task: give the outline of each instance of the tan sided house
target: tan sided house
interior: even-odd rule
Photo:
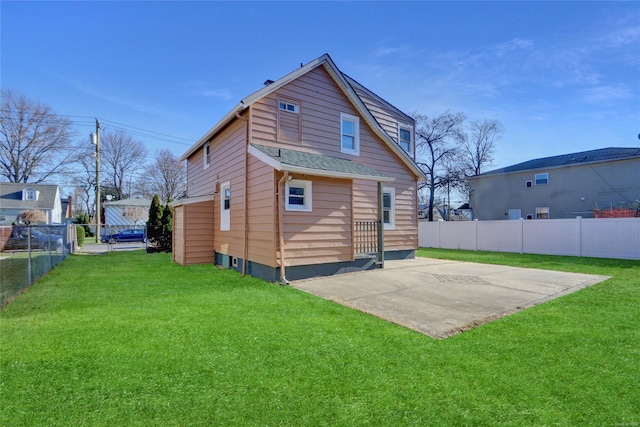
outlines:
[[[425,178],[414,160],[414,120],[340,71],[329,56],[325,54],[276,81],[268,80],[263,88],[245,98],[190,148],[181,158],[187,161],[188,185],[187,197],[175,202],[173,259],[180,264],[213,263],[271,281],[280,281],[384,267],[384,259],[413,258],[418,245],[417,198],[418,180]]]

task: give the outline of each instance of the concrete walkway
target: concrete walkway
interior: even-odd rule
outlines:
[[[291,282],[291,286],[315,295],[376,316],[436,338],[444,338],[541,303],[606,280],[609,276],[582,274],[425,258],[417,258],[413,260],[386,261],[384,269],[296,281]]]

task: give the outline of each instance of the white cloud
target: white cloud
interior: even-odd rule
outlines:
[[[610,85],[604,85],[602,86],[597,86],[588,88],[583,91],[585,101],[590,103],[599,104],[608,103],[621,100],[634,98],[634,93],[623,85],[612,86]]]

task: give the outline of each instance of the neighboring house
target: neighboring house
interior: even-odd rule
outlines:
[[[537,159],[485,173],[469,178],[470,202],[474,219],[483,220],[567,218],[583,217],[594,218],[593,209],[606,209],[623,205],[633,205],[640,197],[640,148],[618,148],[612,147],[582,152]]]
[[[73,219],[73,212],[72,207],[73,205],[72,196],[68,196],[67,198],[62,198],[61,201],[61,212],[62,210],[61,217],[62,221],[72,221]]]
[[[417,212],[417,185],[424,176],[414,161],[415,143],[414,120],[400,111],[340,71],[328,55],[324,55],[276,81],[267,80],[263,88],[245,98],[190,148],[181,158],[187,161],[188,185],[187,197],[175,202],[173,259],[180,264],[213,263],[272,281],[278,281],[382,267],[385,259],[413,258],[418,245]]]
[[[104,209],[104,226],[144,226],[149,218],[149,211],[151,204],[151,200],[140,198],[132,198],[121,200],[101,203]]]
[[[59,187],[56,185],[44,184],[14,183],[0,182],[0,225],[10,225],[14,223],[18,224],[18,217],[21,212],[28,210],[39,210],[45,213],[46,217],[46,224],[60,224],[62,221],[62,207]]]

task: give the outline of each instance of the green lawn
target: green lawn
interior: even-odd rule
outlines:
[[[444,340],[437,340],[287,287],[282,287],[208,265],[183,267],[170,263],[170,255],[135,252],[114,252],[101,256],[71,256],[0,313],[0,425],[5,426],[290,426],[399,426],[568,425],[629,426],[640,424],[640,262],[629,261],[421,249],[419,255],[611,275],[610,280]]]

